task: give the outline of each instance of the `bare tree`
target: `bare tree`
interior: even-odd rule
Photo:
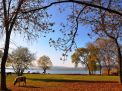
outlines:
[[[111,71],[112,67],[119,66],[118,63],[119,65],[117,57],[117,51],[116,46],[113,40],[111,39],[99,38],[97,39],[95,44],[98,49],[99,49],[98,56],[98,60],[100,61],[101,65],[105,67],[107,69],[108,73],[109,76],[110,74],[110,69]]]
[[[7,62],[8,63],[12,66],[15,72],[18,76],[22,76],[24,71],[29,68],[30,65],[31,67],[31,62],[35,59],[34,56],[34,54],[30,53],[30,52],[27,48],[19,47],[15,50],[12,50],[14,51],[10,54],[9,59]]]

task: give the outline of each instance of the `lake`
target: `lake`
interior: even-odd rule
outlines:
[[[67,69],[51,69],[46,71],[48,72],[46,73],[55,74],[88,74],[88,71],[87,70],[75,69],[71,69],[73,70],[69,69],[71,70]],[[29,70],[25,70],[24,73],[29,73],[27,72],[34,73],[43,73],[43,70],[41,69],[27,69]],[[6,71],[7,72],[13,72],[15,71],[11,68],[7,68]],[[96,71],[96,74],[99,74],[99,71]]]

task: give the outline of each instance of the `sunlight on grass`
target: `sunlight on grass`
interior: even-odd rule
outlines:
[[[92,76],[86,75],[88,76],[76,75],[43,75],[33,74],[35,75],[31,74],[32,75],[28,74],[30,75],[26,75],[28,79],[42,79],[44,82],[44,79],[48,80],[46,79],[52,80],[50,79],[55,80],[62,80],[66,81],[69,80],[67,81],[73,80],[77,82],[78,81],[118,81],[118,76],[96,76],[90,75]]]
[[[87,75],[63,75],[49,74],[44,75],[40,74],[25,74],[25,76],[26,76],[28,81],[33,81],[31,80],[35,81],[33,80],[38,81],[49,81],[47,80],[52,81],[59,81],[59,83],[62,79],[65,83],[65,81],[75,81],[73,82],[77,81],[75,82],[86,81],[118,81],[119,79],[119,77],[117,76],[101,76]],[[14,74],[7,76],[7,81],[10,82],[8,81],[13,81],[16,76],[17,75]]]

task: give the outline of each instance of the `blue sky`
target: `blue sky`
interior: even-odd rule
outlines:
[[[60,29],[60,23],[62,22],[66,22],[66,16],[72,12],[68,9],[67,9],[62,13],[59,12],[58,9],[54,8],[55,6],[52,7],[48,9],[49,13],[53,14],[52,15],[51,21],[54,21],[55,23],[54,27],[53,27],[56,31],[56,33],[54,34],[47,34],[47,37],[46,38],[42,37],[37,39],[38,40],[34,40],[28,41],[22,38],[23,37],[22,35],[14,34],[12,32],[11,42],[12,42],[10,46],[10,52],[11,50],[11,49],[15,49],[17,45],[18,47],[19,46],[28,47],[31,52],[36,54],[36,61],[40,56],[45,55],[49,56],[52,61],[53,65],[56,66],[75,67],[73,66],[75,65],[71,63],[71,54],[73,53],[69,53],[68,59],[65,61],[61,61],[60,58],[63,52],[59,50],[57,52],[54,47],[50,47],[49,42],[50,41],[48,41],[50,37],[54,39],[55,39],[61,36],[61,35],[58,30]],[[89,41],[93,41],[93,39],[92,39],[86,34],[90,32],[90,27],[88,26],[83,26],[79,25],[78,34],[79,34],[76,39],[77,40],[76,42],[79,48],[80,47],[85,47],[86,43],[91,42]],[[0,42],[1,40],[0,44],[1,42],[0,46],[3,47],[4,41],[4,39],[1,39]],[[15,43],[16,45],[14,45]]]

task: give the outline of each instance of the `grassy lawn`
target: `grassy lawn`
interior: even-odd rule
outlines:
[[[22,83],[20,87],[19,88],[18,83],[15,87],[13,84],[13,82],[16,76],[15,75],[11,75],[7,76],[7,84],[8,88],[12,90],[13,91],[122,91],[122,86],[118,83],[119,77],[117,76],[95,76],[91,75],[93,76],[85,75],[87,76],[83,75],[61,75],[45,74],[47,75],[39,74],[25,74],[25,75],[27,78],[27,82],[26,86],[22,86],[24,85]]]

